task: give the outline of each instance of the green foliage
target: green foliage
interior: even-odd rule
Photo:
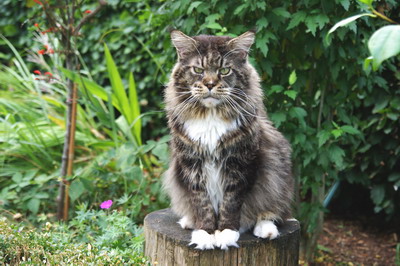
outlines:
[[[133,224],[130,218],[121,212],[114,211],[108,212],[100,210],[101,211],[88,210],[82,205],[76,216],[68,225],[56,223],[46,223],[41,230],[32,228],[21,223],[13,223],[9,221],[4,217],[0,217],[0,259],[3,263],[12,265],[27,264],[43,265],[41,264],[60,265],[83,264],[87,265],[122,264],[126,263],[132,265],[144,265],[149,263],[143,254],[143,241],[144,241],[142,229]]]

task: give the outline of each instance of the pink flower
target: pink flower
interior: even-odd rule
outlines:
[[[48,72],[46,72],[43,74],[50,76],[52,76],[52,73]],[[111,204],[112,204],[112,203],[111,202]]]
[[[40,28],[38,23],[35,23],[34,26],[38,28]]]
[[[33,73],[40,75],[41,75],[41,72],[38,70],[34,70]]]
[[[43,49],[42,49],[38,51],[38,53],[43,55],[44,54],[47,52]]]
[[[108,200],[106,201],[105,201],[100,204],[100,208],[103,209],[108,209],[112,206],[113,202],[112,200]]]
[[[89,14],[93,12],[91,10],[87,10],[83,12],[87,14]]]

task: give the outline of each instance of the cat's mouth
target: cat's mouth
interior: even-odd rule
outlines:
[[[217,96],[211,94],[207,94],[202,97],[201,101],[204,106],[210,108],[217,106],[221,101],[221,100],[216,97]]]

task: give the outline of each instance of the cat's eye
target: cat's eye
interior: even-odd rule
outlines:
[[[198,74],[202,74],[204,71],[204,69],[197,67],[193,67],[194,72]]]
[[[219,73],[222,75],[226,75],[229,74],[231,69],[226,67],[227,68],[223,68],[219,69]]]

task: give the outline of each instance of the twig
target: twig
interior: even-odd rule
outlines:
[[[91,13],[83,17],[82,19],[74,30],[73,33],[73,35],[77,35],[80,29],[88,20],[94,16],[100,11],[103,6],[107,5],[107,2],[104,0],[99,0],[99,6]]]
[[[393,24],[399,24],[399,23],[389,18],[383,14],[374,9],[372,9],[372,13],[376,15],[384,20],[385,20]]]

